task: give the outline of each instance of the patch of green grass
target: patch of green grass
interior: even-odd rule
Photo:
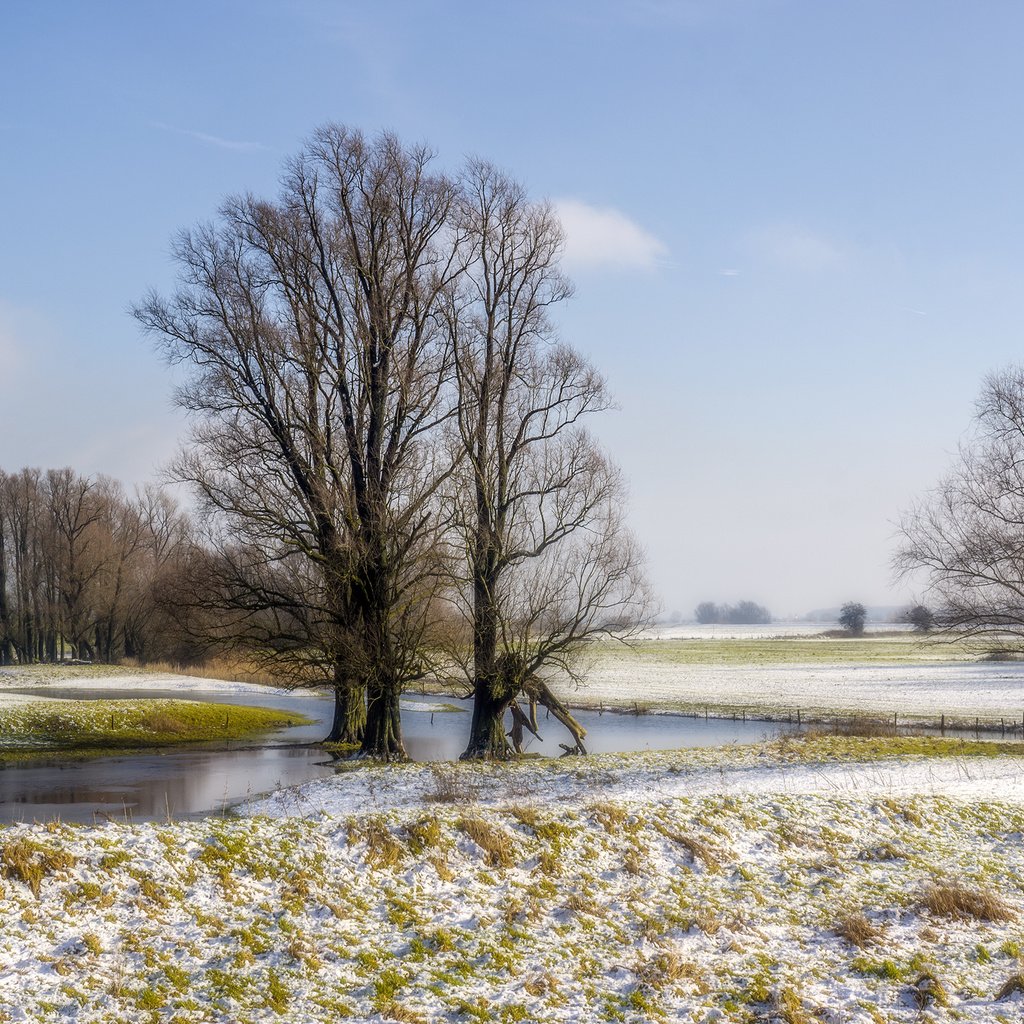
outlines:
[[[17,759],[56,751],[75,753],[97,753],[201,742],[232,740],[312,721],[304,715],[274,709],[183,700],[145,699],[120,700],[41,700],[0,708],[0,759]]]
[[[812,635],[800,637],[734,638],[729,637],[643,641],[631,646],[630,653],[621,655],[654,664],[730,665],[866,664],[882,664],[965,660],[977,657],[977,651],[964,642],[930,643],[911,633],[892,633],[879,636],[843,637]],[[616,656],[611,648],[602,656]]]

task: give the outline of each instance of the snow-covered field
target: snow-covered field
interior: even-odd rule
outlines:
[[[786,620],[764,624],[709,624],[687,623],[654,626],[640,634],[645,639],[665,640],[684,639],[766,639],[780,637],[801,637],[818,635],[825,631],[837,629],[837,621],[803,621]],[[881,623],[869,622],[867,628],[870,633],[905,634],[912,630],[911,625],[900,623]]]
[[[1014,986],[1024,942],[1024,755],[914,738],[895,740],[823,736],[759,745],[480,766],[422,765],[359,768],[252,801],[235,818],[129,825],[16,825],[0,830],[0,1021],[320,1022],[324,1021],[750,1022],[1019,1021],[1024,1013],[1024,977]],[[644,667],[641,700],[697,701],[712,690],[719,704],[897,710],[935,715],[951,701],[964,712],[994,714],[1024,705],[1024,666],[1005,664],[761,667],[653,665]],[[215,680],[145,674],[57,673],[52,683],[109,689],[211,690]],[[0,701],[21,699],[1,690],[40,684],[39,674],[0,673]],[[602,665],[590,686],[609,700],[622,666]],[[229,692],[250,693],[250,684],[224,683]]]
[[[611,651],[601,657],[580,687],[562,685],[560,695],[571,703],[591,705],[639,702],[648,708],[678,708],[761,709],[778,712],[800,709],[806,714],[885,715],[898,714],[936,719],[942,714],[964,718],[1004,716],[1018,723],[1024,715],[1024,662],[968,662],[877,665],[839,664],[786,665],[704,665],[680,663]]]
[[[24,667],[0,668],[0,690],[51,686],[65,688],[104,690],[179,690],[183,692],[205,691],[232,694],[285,692],[264,685],[168,673],[125,671],[110,666],[54,665],[34,665]],[[300,695],[308,691],[293,691]]]
[[[104,1021],[713,1021],[1020,1021],[1021,995],[995,998],[1018,969],[1024,901],[1024,789],[1015,757],[865,761],[840,769],[798,754],[785,742],[771,748],[633,755],[478,770],[412,766],[362,769],[250,809],[284,815],[131,826],[16,826],[0,832],[0,1019]]]

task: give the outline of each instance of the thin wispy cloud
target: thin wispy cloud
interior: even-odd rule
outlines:
[[[245,153],[263,151],[268,148],[260,143],[247,141],[233,140],[209,133],[193,130],[180,128],[158,121],[152,121],[151,125],[164,131],[188,137],[208,145],[229,151]]]
[[[594,206],[575,199],[560,199],[555,201],[555,207],[566,234],[564,261],[567,267],[583,269],[607,267],[652,270],[659,266],[672,266],[667,260],[669,249],[663,242],[616,208]]]
[[[847,253],[837,244],[826,237],[795,224],[775,224],[752,232],[748,239],[748,246],[757,257],[768,261],[785,270],[804,272],[820,272],[838,268],[847,261]]]

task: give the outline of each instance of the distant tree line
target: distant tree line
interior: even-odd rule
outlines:
[[[726,604],[720,605],[709,601],[700,603],[695,610],[695,616],[698,623],[705,624],[769,624],[772,620],[770,611],[765,607],[749,600],[743,600],[734,605]]]
[[[148,488],[129,496],[118,482],[105,477],[87,478],[68,468],[45,471],[27,468],[11,473],[0,471],[0,664],[50,662],[67,658],[113,662],[124,657],[186,660],[190,645],[169,615],[160,590],[175,584],[192,537],[191,522],[170,497],[157,488]]]

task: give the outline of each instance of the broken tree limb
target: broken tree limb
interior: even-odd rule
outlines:
[[[550,690],[542,680],[533,677],[524,684],[523,688],[531,700],[542,704],[569,732],[575,741],[575,748],[567,748],[566,753],[587,754],[584,740],[587,731],[574,719],[569,710]],[[560,744],[563,748],[567,745]]]

